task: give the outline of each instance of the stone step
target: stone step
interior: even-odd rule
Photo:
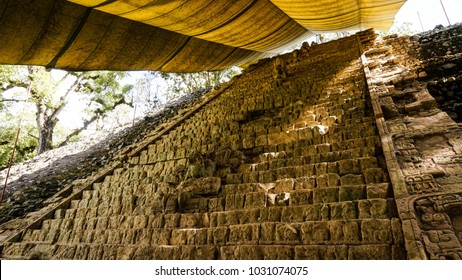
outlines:
[[[393,244],[401,241],[402,237],[399,219],[364,219],[362,220],[334,221],[314,221],[294,223],[278,222],[268,222],[253,224],[243,224],[213,227],[209,228],[196,228],[133,229],[83,230],[50,231],[41,230],[57,238],[52,240],[48,238],[44,240],[23,239],[22,243],[46,246],[55,245],[96,245],[100,244],[109,245],[141,246],[160,245],[168,246],[199,245],[223,245],[230,246],[253,245],[350,245]]]
[[[166,197],[153,193],[140,196],[115,192],[105,192],[102,196],[97,190],[92,194],[88,193],[84,196],[89,197],[71,201],[68,211],[61,209],[55,212],[56,217],[72,217],[88,209],[100,215],[107,215],[123,213],[134,213],[145,214],[177,211],[190,212],[218,211],[222,209],[261,207],[274,204],[275,200],[280,200],[278,195],[287,196],[287,199],[281,198],[287,204],[290,200],[288,194],[292,192],[297,196],[297,191],[309,190],[313,195],[315,204],[317,202],[316,197],[331,194],[324,199],[339,201],[365,199],[367,193],[373,193],[375,188],[377,192],[382,193],[382,198],[388,191],[388,178],[386,172],[380,168],[369,168],[361,170],[361,164],[357,167],[359,174],[343,174],[351,171],[355,161],[348,160],[335,169],[336,173],[327,173],[332,167],[327,164],[321,165],[308,165],[300,168],[299,176],[294,179],[293,173],[298,169],[288,167],[266,172],[254,172],[230,174],[215,194],[205,195],[200,194],[184,196],[180,193]],[[243,198],[237,201],[236,193]],[[286,174],[288,178],[276,179],[284,176]],[[180,198],[185,202],[179,205]],[[254,180],[256,182],[242,182]]]
[[[273,170],[285,167],[296,167],[313,165],[327,163],[331,164],[333,168],[331,172],[337,173],[340,167],[340,175],[351,173],[352,174],[359,174],[363,170],[370,168],[378,168],[378,161],[374,154],[377,154],[375,147],[356,148],[331,152],[331,145],[327,144],[328,145],[323,145],[303,147],[295,147],[293,152],[290,152],[290,155],[285,158],[272,159],[255,163],[243,164],[237,170],[238,173],[265,171]],[[350,167],[349,170],[345,170],[347,164]]]
[[[321,181],[310,177],[304,178],[283,180],[268,184],[234,184],[224,185],[217,197],[206,197],[189,198],[180,206],[178,202],[179,196],[174,196],[167,198],[169,200],[139,200],[141,201],[150,201],[132,208],[128,205],[118,205],[102,204],[97,207],[85,207],[55,210],[54,217],[58,219],[64,219],[105,217],[124,213],[128,215],[148,215],[180,212],[213,212],[270,207],[275,206],[286,206],[307,205],[319,203],[330,203],[371,199],[387,199],[390,194],[390,188],[388,183],[378,183],[363,185],[328,186],[334,182],[327,176],[322,178],[324,186],[316,185]],[[77,200],[76,205],[81,204]]]
[[[370,260],[403,259],[403,253],[404,249],[396,245],[382,244],[354,245],[233,245],[229,246],[213,245],[143,245],[139,246],[133,245],[100,245],[88,244],[66,245],[52,245],[45,247],[32,243],[5,243],[4,258],[10,259],[17,258],[24,259],[23,255],[30,259],[52,259],[61,259],[65,260],[78,259],[98,260],[102,259],[113,260],[209,260],[248,260],[252,259],[259,260],[289,260],[293,259],[302,260],[349,260],[357,259]]]
[[[240,173],[233,173],[226,175],[226,179],[223,179],[222,184],[235,184],[258,183],[272,183],[280,180],[304,177],[319,176],[329,174],[329,168],[333,168],[330,170],[340,170],[341,166],[335,163],[325,163],[311,164],[300,166],[292,166],[273,169],[266,171],[260,171]],[[340,180],[340,185],[355,185],[388,182],[388,176],[386,171],[381,168],[369,168],[362,170],[350,170],[346,169],[341,172],[350,172],[349,174],[344,173],[340,176],[332,171],[332,177],[335,177]],[[351,162],[344,162],[345,166],[354,166],[354,160]]]
[[[66,242],[74,242],[72,238],[77,238],[79,243],[94,237],[88,231],[100,232],[110,230],[115,232],[127,230],[153,230],[158,233],[163,230],[178,229],[203,229],[227,226],[272,222],[281,223],[301,223],[309,221],[316,221],[320,222],[364,220],[371,219],[389,219],[397,215],[394,206],[394,201],[390,199],[370,199],[366,200],[335,202],[327,202],[293,206],[279,206],[243,209],[206,213],[180,213],[132,216],[128,215],[117,215],[98,217],[93,216],[90,211],[73,218],[56,219],[44,220],[41,229],[33,229],[27,230],[23,237],[23,241],[38,241],[47,243]],[[77,236],[74,232],[87,232],[86,235],[82,234]],[[95,237],[102,238],[101,234],[96,234]]]

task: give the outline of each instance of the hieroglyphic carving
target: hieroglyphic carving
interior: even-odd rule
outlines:
[[[447,165],[452,164],[462,164],[462,154],[460,155],[446,156],[442,156],[434,157],[433,160],[436,164],[443,164]]]
[[[462,194],[447,194],[428,197],[417,200],[414,205],[419,218],[420,226],[422,230],[424,244],[430,259],[462,259],[462,198]]]
[[[406,176],[405,179],[406,185],[409,193],[412,194],[418,194],[438,191],[439,190],[439,186],[431,174],[423,174],[425,175],[420,175]]]
[[[407,128],[406,124],[402,123],[392,123],[387,122],[388,130],[389,128],[390,133],[395,134],[404,133],[407,129]]]
[[[459,131],[457,131],[446,135],[448,139],[449,144],[451,144],[453,149],[456,154],[462,155],[462,133]]]

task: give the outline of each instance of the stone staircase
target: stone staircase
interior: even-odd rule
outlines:
[[[370,31],[318,46],[305,47],[293,53],[260,62],[201,106],[189,112],[177,122],[158,131],[120,158],[106,170],[73,192],[57,206],[3,244],[2,258],[89,259],[399,259],[406,258],[402,230],[372,105],[369,98],[359,49],[361,42],[367,43],[374,37]],[[192,153],[200,154],[202,166],[193,165]],[[198,177],[192,172],[204,170]]]

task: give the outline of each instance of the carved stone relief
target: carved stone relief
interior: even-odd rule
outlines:
[[[462,195],[460,194],[449,194],[427,197],[419,199],[414,204],[422,232],[426,251],[430,259],[462,259]]]

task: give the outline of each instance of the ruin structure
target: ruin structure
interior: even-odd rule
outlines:
[[[372,30],[320,45],[304,45],[294,52],[258,62],[217,90],[211,92],[199,103],[182,112],[175,120],[153,128],[149,136],[131,146],[98,171],[67,186],[48,201],[48,205],[38,212],[29,214],[26,225],[9,231],[10,235],[2,245],[1,257],[7,258],[84,259],[420,259],[462,259],[462,131],[461,127],[462,87],[462,26],[457,25],[410,37],[389,36],[379,40]]]

